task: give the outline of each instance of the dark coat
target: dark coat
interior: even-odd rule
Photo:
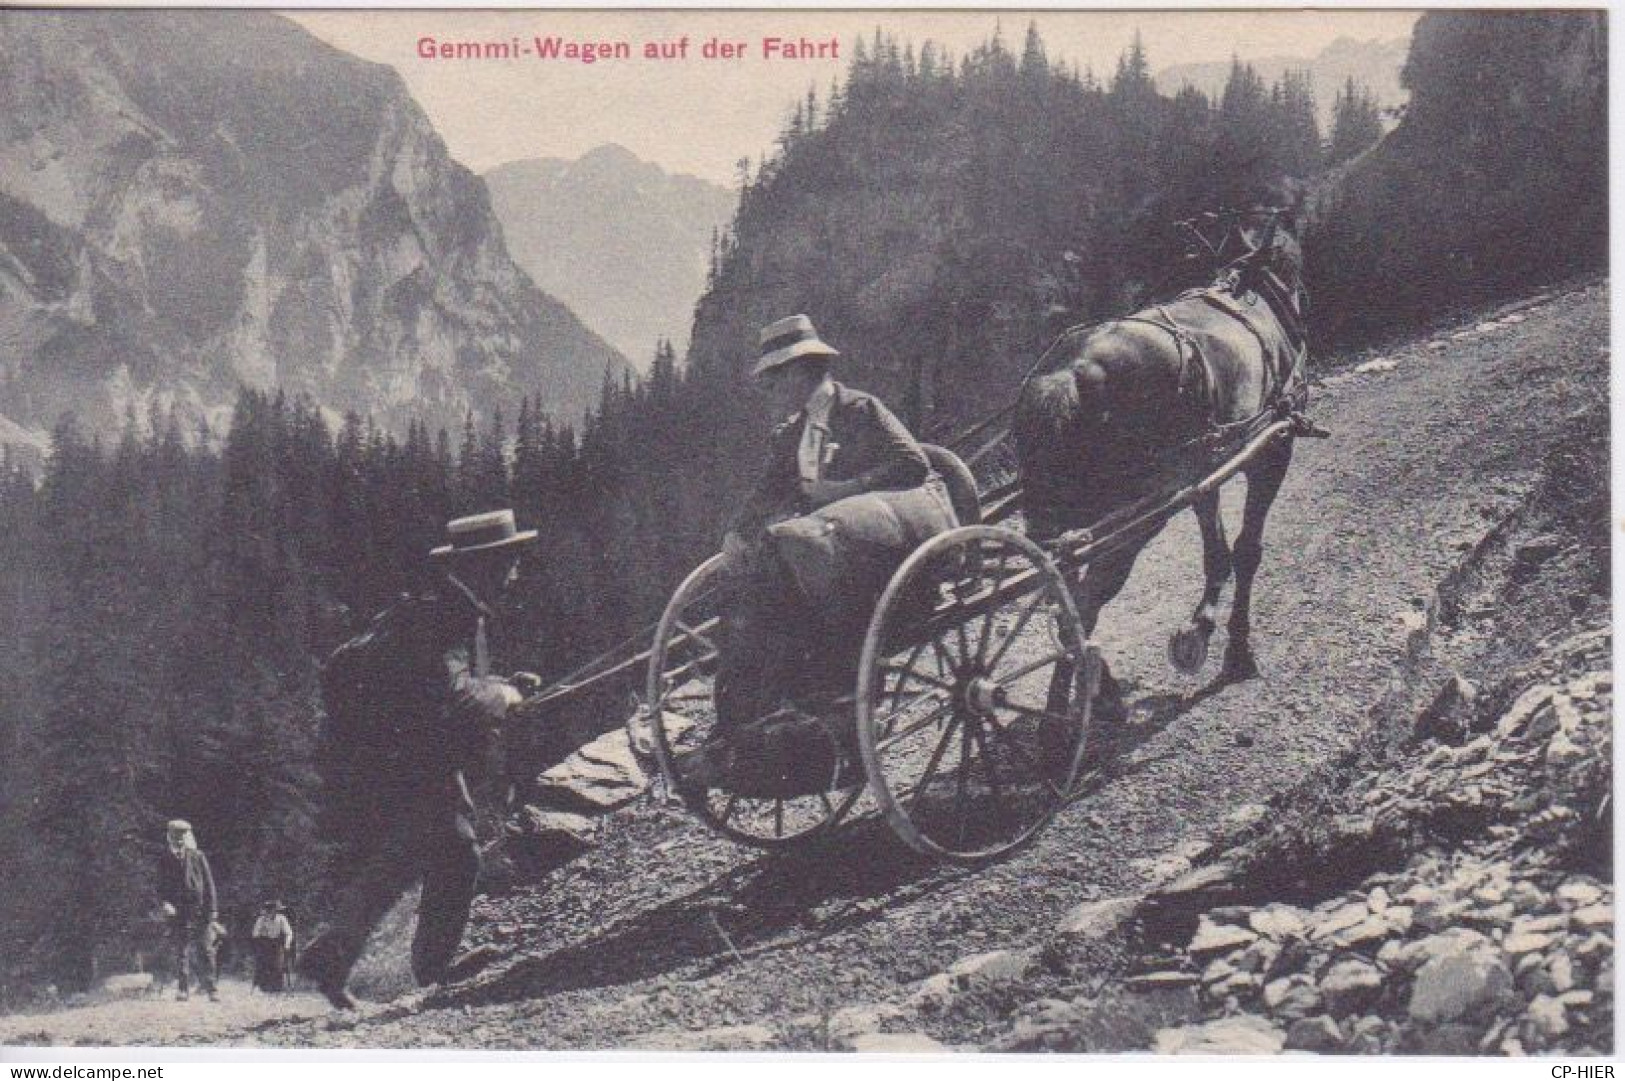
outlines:
[[[824,470],[825,480],[856,481],[864,492],[910,489],[924,484],[930,473],[929,461],[908,429],[876,397],[835,382],[828,422],[829,439],[836,447]],[[808,513],[815,508],[801,495],[798,456],[805,416],[800,411],[775,429],[770,440],[766,469],[730,527],[748,539],[775,519]]]
[[[505,680],[474,675],[471,648],[478,613],[462,598],[431,595],[405,595],[373,619],[367,630],[337,650],[323,671],[322,688],[327,719],[325,760],[329,807],[340,833],[350,832],[343,820],[361,809],[391,816],[389,804],[407,790],[420,798],[442,794],[460,795],[449,782],[455,772],[478,773],[491,758],[512,691]]]
[[[178,857],[166,848],[159,860],[158,891],[160,900],[173,906],[180,921],[186,924],[201,924],[217,917],[217,900],[215,884],[206,855],[200,849],[184,849]]]

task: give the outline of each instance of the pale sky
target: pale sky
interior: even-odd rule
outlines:
[[[477,173],[516,159],[576,156],[611,141],[666,169],[731,184],[736,160],[769,150],[795,102],[812,85],[823,100],[833,77],[845,72],[853,40],[880,28],[917,47],[928,39],[961,57],[1000,28],[1008,48],[1019,51],[1028,21],[1036,21],[1050,57],[1109,76],[1137,29],[1141,32],[1153,71],[1177,64],[1279,55],[1313,56],[1338,37],[1384,41],[1409,35],[1419,11],[1321,10],[1136,12],[681,10],[649,11],[371,11],[287,12],[314,34],[345,51],[396,68],[457,159]],[[634,59],[586,63],[564,59],[423,59],[418,54],[418,41],[530,44],[538,36],[578,41],[629,42]],[[767,37],[839,43],[839,58],[764,59],[761,42]],[[705,59],[699,49],[710,38],[747,43],[744,59]],[[688,37],[687,59],[643,60],[641,51],[648,42],[674,43]]]

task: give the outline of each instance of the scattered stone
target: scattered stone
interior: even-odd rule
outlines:
[[[583,815],[567,812],[547,811],[528,805],[510,819],[506,826],[508,850],[523,859],[558,866],[595,847],[596,823]]]
[[[1152,1050],[1160,1054],[1275,1054],[1283,1050],[1285,1034],[1267,1020],[1255,1015],[1243,1014],[1199,1024],[1161,1030],[1154,1038]]]
[[[1564,1005],[1555,998],[1545,995],[1539,995],[1528,1005],[1527,1016],[1541,1036],[1549,1040],[1562,1036],[1569,1030],[1569,1026]]]
[[[1200,918],[1196,934],[1188,948],[1191,955],[1200,958],[1211,954],[1229,952],[1245,946],[1256,940],[1258,935],[1252,930],[1231,925],[1216,923],[1205,915]]]
[[[1131,916],[1137,905],[1136,898],[1118,897],[1102,900],[1084,902],[1074,907],[1065,915],[1056,929],[1057,934],[1074,939],[1090,940],[1104,937],[1113,933]]]
[[[1383,985],[1383,977],[1375,967],[1363,960],[1349,959],[1333,964],[1319,984],[1319,990],[1332,1016],[1341,1017],[1361,1011],[1379,995]]]
[[[841,1008],[830,1016],[828,1024],[829,1037],[832,1045],[838,1050],[852,1050],[851,1042],[855,1037],[880,1031],[888,1024],[900,1019],[907,1014],[902,1008],[887,1004],[859,1004]]]
[[[1311,940],[1322,940],[1357,926],[1366,921],[1371,911],[1362,903],[1345,904],[1318,922],[1310,934]]]
[[[1287,1019],[1309,1015],[1323,1009],[1323,998],[1314,984],[1307,976],[1295,975],[1272,981],[1265,985],[1262,996],[1265,1007],[1278,1018]]]
[[[851,1048],[854,1052],[873,1054],[941,1054],[950,1050],[947,1046],[921,1033],[875,1033],[860,1034],[852,1039]]]
[[[1386,358],[1379,358],[1359,364],[1353,369],[1356,374],[1380,374],[1395,370],[1398,366],[1397,362]]]
[[[1279,939],[1301,934],[1305,931],[1304,915],[1301,910],[1289,905],[1281,904],[1273,904],[1253,911],[1248,918],[1249,927],[1259,935]]]
[[[1201,982],[1199,977],[1193,974],[1174,971],[1163,971],[1138,975],[1130,977],[1123,982],[1126,987],[1136,991],[1151,991],[1191,987]]]
[[[1285,1050],[1298,1050],[1321,1054],[1335,1053],[1341,1049],[1343,1042],[1343,1034],[1336,1020],[1329,1016],[1322,1014],[1317,1016],[1301,1018],[1293,1023],[1287,1030],[1284,1045]]]
[[[1553,991],[1560,994],[1572,990],[1575,985],[1573,962],[1567,953],[1559,951],[1553,955],[1546,970]]]
[[[1609,903],[1591,905],[1577,909],[1571,916],[1574,926],[1582,929],[1593,930],[1612,927],[1614,922],[1613,904]]]
[[[1571,878],[1560,885],[1555,893],[1559,898],[1573,903],[1579,906],[1587,906],[1596,902],[1604,896],[1604,890],[1589,880],[1581,878]]]
[[[769,1049],[778,1042],[776,1032],[761,1024],[708,1029],[700,1031],[662,1030],[635,1037],[628,1041],[627,1046],[632,1049],[678,1052],[748,1051]]]
[[[1394,928],[1384,916],[1373,915],[1354,926],[1338,933],[1331,938],[1332,945],[1352,949],[1368,949],[1373,951],[1394,932]]]

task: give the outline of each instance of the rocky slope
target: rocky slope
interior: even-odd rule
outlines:
[[[680,356],[686,348],[696,302],[704,290],[713,233],[728,224],[737,200],[737,193],[691,176],[669,174],[616,145],[605,145],[574,161],[543,159],[511,162],[483,175],[513,258],[543,290],[561,299],[590,326],[636,363],[646,364],[659,338],[671,339]]]
[[[531,392],[565,415],[594,399],[605,370],[622,360],[557,301],[540,292],[508,256],[481,181],[454,162],[395,72],[333,50],[279,16],[255,12],[50,12],[15,10],[0,16],[0,333],[0,415],[30,431],[46,428],[70,407],[93,427],[119,423],[126,407],[156,399],[202,418],[230,405],[239,383],[308,393],[331,410],[357,409],[393,426],[418,413],[444,425]]]

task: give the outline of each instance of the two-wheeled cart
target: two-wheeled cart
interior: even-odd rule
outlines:
[[[1228,445],[1210,449],[1209,466],[1194,482],[1168,487],[1093,524],[1039,544],[1008,524],[1019,508],[1020,488],[1014,481],[984,493],[962,490],[970,474],[939,447],[928,451],[951,482],[962,525],[922,543],[895,571],[870,616],[851,693],[823,703],[818,710],[830,742],[825,783],[786,789],[714,779],[697,781],[685,763],[739,734],[721,729],[715,699],[729,574],[720,554],[697,566],[671,595],[649,650],[643,716],[666,784],[708,826],[738,841],[771,849],[823,836],[869,802],[908,847],[949,860],[972,862],[999,856],[1033,837],[1072,795],[1090,761],[1092,709],[1100,670],[1098,647],[1087,638],[1068,584],[1101,555],[1140,541],[1202,495],[1215,490],[1273,443],[1310,431],[1303,417],[1282,407],[1228,433]]]

